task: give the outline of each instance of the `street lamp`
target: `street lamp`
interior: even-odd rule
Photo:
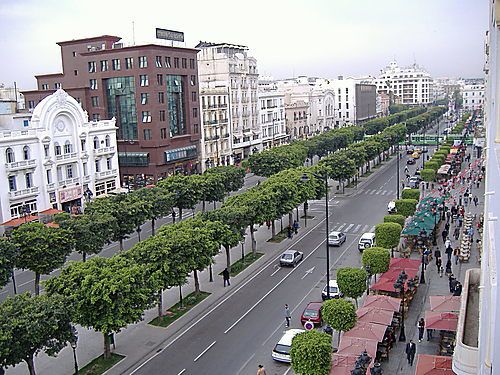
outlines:
[[[314,173],[312,175],[316,178],[320,179],[320,180],[324,181],[325,187],[325,197],[326,229],[326,244],[325,242],[326,250],[326,267],[327,265],[326,271],[327,299],[330,299],[330,289],[329,285],[330,277],[330,271],[329,248],[328,240],[329,232],[329,205],[328,182],[328,178],[327,174],[323,175],[319,175]],[[309,179],[308,174],[304,173],[301,178],[302,181],[308,181]],[[307,213],[306,216],[307,218]]]
[[[425,266],[425,255],[423,250],[422,253],[422,262],[421,269],[420,282],[421,284],[425,284],[425,276],[424,272]]]
[[[71,333],[72,335],[69,340],[71,347],[73,351],[74,367],[75,371],[75,375],[78,375],[79,371],[77,360],[76,352],[78,339],[78,334],[76,328],[73,326],[71,326]]]
[[[437,203],[438,202],[434,201],[432,202],[431,203],[431,212],[434,218],[433,237],[433,245],[436,246],[437,244],[437,232],[436,228],[437,222]]]
[[[405,283],[408,278],[408,276],[403,269],[398,277],[398,278],[394,284],[394,289],[400,292],[402,296],[402,317],[401,328],[399,337],[399,341],[402,342],[406,341],[404,319],[405,303],[404,305],[405,297]],[[409,279],[407,283],[407,287],[411,292],[415,286],[413,279]]]
[[[367,271],[367,289],[366,293],[368,297],[369,294],[370,284],[372,273],[371,274],[371,269],[370,265],[366,265],[365,268],[366,273]]]
[[[360,363],[359,364],[356,360],[355,367],[352,371],[351,369],[351,375],[366,375],[366,369],[363,369]]]
[[[355,362],[359,363],[364,371],[364,374],[366,374],[366,370],[367,370],[370,363],[372,359],[368,354],[366,350],[364,350]]]
[[[396,180],[397,190],[397,199],[399,199],[400,195],[400,155],[399,142],[397,145],[397,176]]]
[[[376,362],[372,368],[370,370],[371,375],[383,375],[383,371],[381,367],[380,363]]]

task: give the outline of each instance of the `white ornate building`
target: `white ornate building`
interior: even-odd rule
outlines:
[[[288,142],[289,138],[286,126],[285,111],[285,97],[283,93],[281,93],[274,89],[266,89],[259,87],[259,91],[258,95],[259,101],[259,123],[261,127],[263,148],[265,149],[284,144]]]
[[[32,113],[18,113],[4,114],[0,116],[0,175],[4,187],[0,192],[0,219],[4,226],[15,226],[14,219],[22,217],[25,221],[37,219],[37,215],[54,209],[70,211],[76,210],[84,204],[85,199],[91,199],[115,190],[120,187],[118,162],[116,148],[116,128],[114,119],[102,121],[89,121],[87,115],[76,100],[60,88],[53,94],[42,100],[34,109]]]
[[[484,96],[485,88],[484,84],[478,83],[476,84],[465,84],[462,90],[463,108],[466,110],[471,110],[482,109],[484,104]]]

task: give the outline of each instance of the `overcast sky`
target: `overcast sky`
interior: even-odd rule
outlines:
[[[488,16],[488,0],[252,0],[215,0],[209,1],[187,0],[0,0],[0,82],[10,86],[16,81],[23,90],[37,87],[33,75],[61,72],[60,51],[55,42],[107,34],[121,36],[125,43],[132,43],[132,24],[134,20],[136,44],[155,41],[155,27],[161,27],[185,32],[185,47],[194,47],[199,40],[247,45],[252,55],[257,58],[259,73],[280,78],[304,75],[334,78],[339,75],[376,75],[393,58],[401,65],[409,65],[415,61],[426,68],[434,77],[483,77],[484,39]]]

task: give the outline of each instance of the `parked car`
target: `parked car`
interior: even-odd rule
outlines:
[[[336,280],[331,280],[330,279],[329,284],[330,299],[343,297],[343,295],[340,291]],[[325,285],[322,291],[322,297],[323,301],[327,299],[328,299],[327,290],[327,285]]]
[[[366,232],[361,236],[359,241],[358,244],[358,249],[361,253],[365,248],[373,247],[376,246],[375,237],[375,233],[371,232]]]
[[[397,212],[395,201],[390,201],[388,204],[387,210],[389,214],[392,214]]]
[[[409,185],[412,189],[416,189],[419,188],[419,183],[420,185],[421,180],[420,176],[412,176],[409,181]]]
[[[281,255],[280,260],[280,266],[290,266],[295,267],[303,258],[303,252],[302,252],[295,250],[287,250]]]
[[[345,233],[336,231],[331,231],[328,237],[328,245],[331,246],[338,246],[342,245],[346,240],[346,236]]]
[[[409,165],[413,165],[416,164],[416,160],[412,158],[408,158],[407,160],[407,164]]]
[[[291,361],[290,355],[291,345],[293,337],[301,333],[306,331],[302,329],[290,329],[285,332],[281,338],[275,346],[272,352],[272,358],[277,361],[281,362],[290,363]]]
[[[303,324],[308,321],[310,321],[316,325],[322,326],[322,323],[321,310],[322,304],[321,302],[310,302],[306,307],[303,312],[300,319],[302,324]]]
[[[410,156],[414,159],[416,159],[420,158],[420,154],[421,156],[420,152],[415,152]]]

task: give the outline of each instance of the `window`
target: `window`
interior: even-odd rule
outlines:
[[[192,98],[192,101],[195,102],[197,101],[197,92],[193,91],[191,94]]]
[[[164,110],[160,110],[159,113],[159,120],[162,121],[166,121],[166,111]]]
[[[49,90],[49,85],[47,84],[42,84],[42,90]]]
[[[7,148],[6,151],[6,157],[7,163],[11,163],[15,162],[15,158],[13,150],[11,148]]]
[[[10,176],[8,177],[9,187],[9,191],[15,191],[17,190],[16,181],[16,176]]]
[[[164,92],[158,92],[158,102],[160,103],[164,103]]]
[[[55,82],[54,87],[56,90],[58,89],[61,89],[62,88],[62,84],[60,83],[56,83]]]
[[[105,185],[104,183],[100,183],[95,185],[95,195],[98,196],[105,194]]]
[[[91,103],[92,107],[98,107],[99,105],[99,97],[95,96],[91,97]]]
[[[167,137],[167,129],[165,128],[160,128],[160,135],[161,139],[166,139]]]
[[[142,111],[142,121],[143,123],[147,123],[151,122],[151,115],[150,111]]]
[[[141,100],[141,104],[144,105],[148,104],[149,94],[147,93],[142,93],[140,94]]]
[[[111,140],[109,135],[106,135],[105,138],[105,147],[110,147],[111,143]]]
[[[76,51],[74,51],[72,53],[74,58],[75,56],[76,58]]]
[[[35,105],[35,102],[33,100],[29,100],[28,103],[28,109],[34,109]]]
[[[33,174],[31,173],[26,173],[25,176],[26,188],[30,188],[33,187]]]
[[[74,70],[74,76],[77,76],[78,74],[78,70]]]
[[[349,112],[346,112],[346,116],[348,119],[349,115]]]
[[[144,139],[145,140],[151,140],[152,138],[151,129],[143,129]]]
[[[70,164],[66,166],[66,178],[69,179],[73,178],[74,177],[73,172],[73,166]]]
[[[194,125],[193,123],[193,133],[197,134],[199,131],[199,125],[195,123]]]
[[[157,68],[161,68],[162,66],[162,57],[160,56],[156,56],[155,60],[156,66]]]
[[[30,148],[28,146],[24,146],[23,149],[23,156],[24,160],[29,160],[30,158]]]
[[[60,166],[58,166],[57,169],[56,168],[58,182],[61,182],[63,179],[62,171],[62,167]]]
[[[29,125],[29,120],[23,120],[23,125],[24,127],[28,127]]]
[[[44,146],[44,153],[45,157],[49,157],[49,146],[50,145],[46,144]]]
[[[97,80],[95,79],[90,79],[90,89],[93,90],[97,90],[98,86],[97,85]]]
[[[113,59],[112,62],[112,66],[113,70],[117,71],[120,70],[121,70],[121,66],[120,59]]]
[[[94,149],[98,149],[99,147],[99,139],[96,135],[93,140],[93,147]]]
[[[46,172],[47,183],[50,184],[52,183],[52,176],[51,169],[47,169]]]
[[[88,62],[88,72],[91,73],[95,73],[96,71],[96,62],[94,61],[90,61],[92,62]]]
[[[81,139],[81,150],[84,151],[86,150],[86,141],[85,139]]]
[[[133,69],[133,57],[126,57],[125,60],[125,65],[126,69]]]
[[[145,56],[140,56],[139,59],[139,68],[147,68],[147,57]]]
[[[198,116],[198,108],[193,108],[193,118],[197,118]]]
[[[101,72],[108,71],[109,67],[108,66],[108,61],[106,60],[101,60],[100,62]]]
[[[348,111],[349,107],[349,103],[346,103],[346,108]]]
[[[166,68],[170,68],[171,66],[171,58],[169,57],[165,57],[165,66]]]
[[[170,126],[169,133],[171,137],[186,134],[186,126],[185,119],[186,115],[185,102],[185,91],[183,77],[179,75],[167,75],[166,78],[167,100],[168,116],[169,117],[168,121]]]
[[[189,61],[190,65],[190,69],[195,69],[195,61],[194,59],[190,59]]]
[[[175,57],[174,58],[174,68],[179,68],[179,58]]]
[[[184,69],[188,68],[187,67],[187,60],[186,58],[182,58],[181,61],[183,70]]]
[[[349,99],[348,95],[346,95],[346,101],[350,100]]]
[[[62,154],[61,150],[61,146],[56,142],[54,145],[55,153],[56,156],[58,156]]]
[[[88,168],[87,163],[83,163],[83,175],[86,176],[88,175]]]
[[[163,84],[163,75],[161,74],[157,74],[157,84],[160,86],[164,85]]]
[[[94,122],[99,121],[100,121],[100,114],[94,113],[93,115],[92,113],[92,118]]]
[[[341,110],[342,108],[340,107],[342,107],[340,102],[339,104],[338,102],[338,109]]]
[[[106,161],[107,169],[110,170],[112,169],[112,158],[110,157],[111,158],[107,158]]]
[[[95,170],[96,172],[100,172],[100,160],[96,160],[95,163]]]
[[[140,86],[145,87],[145,86],[149,86],[149,84],[148,75],[140,75]]]
[[[71,153],[72,151],[72,146],[69,141],[66,141],[64,147],[64,153],[67,154]]]
[[[195,75],[191,75],[190,77],[190,81],[191,85],[194,85],[192,86],[196,85],[196,77]]]

